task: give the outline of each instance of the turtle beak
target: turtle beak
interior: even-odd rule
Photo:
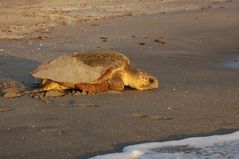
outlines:
[[[155,89],[159,87],[159,83],[157,79],[154,77],[150,77],[149,79],[149,83],[147,87],[147,89]]]

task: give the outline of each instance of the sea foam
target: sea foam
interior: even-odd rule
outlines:
[[[179,140],[174,141],[158,142],[145,143],[136,145],[128,146],[123,149],[124,152],[101,155],[90,158],[91,159],[205,159],[203,158],[212,159],[239,159],[239,131],[233,133],[224,135],[216,135],[205,137],[196,137]]]

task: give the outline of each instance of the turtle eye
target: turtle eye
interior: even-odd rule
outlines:
[[[149,78],[149,82],[152,83],[156,81],[152,78]]]

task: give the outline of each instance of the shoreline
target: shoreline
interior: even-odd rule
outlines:
[[[213,132],[202,134],[190,134],[186,135],[184,134],[180,135],[180,134],[170,136],[162,139],[150,141],[143,141],[137,142],[125,143],[117,145],[117,144],[112,147],[114,147],[113,150],[107,150],[96,152],[91,153],[82,155],[83,156],[78,156],[74,159],[86,159],[98,156],[104,155],[117,153],[121,153],[123,152],[123,148],[130,146],[134,146],[137,145],[150,143],[157,142],[162,143],[160,142],[175,141],[191,138],[198,137],[206,137],[214,135],[227,135],[238,131],[239,129],[230,129],[220,130],[220,129]]]
[[[121,152],[110,153],[101,155],[94,156],[89,159],[106,159],[113,158],[122,159],[126,158],[130,159],[137,158],[143,158],[147,159],[154,158],[179,158],[177,157],[186,158],[196,158],[211,157],[215,157],[223,159],[227,157],[234,158],[238,157],[239,153],[237,148],[239,140],[239,131],[228,134],[216,135],[201,137],[193,137],[177,140],[172,140],[160,142],[151,142],[138,144],[134,145],[130,145],[123,148]]]

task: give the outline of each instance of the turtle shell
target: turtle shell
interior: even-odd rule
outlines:
[[[110,69],[114,72],[114,70],[118,70],[119,68],[123,68],[130,63],[129,59],[124,55],[118,52],[114,51],[105,51],[103,52],[93,52],[75,53],[72,55],[63,55],[44,64],[39,65],[35,71],[32,74],[33,77],[41,79],[49,79],[53,81],[59,82],[63,82],[78,83],[83,82],[87,83],[91,82],[96,81],[103,76],[106,71]]]

